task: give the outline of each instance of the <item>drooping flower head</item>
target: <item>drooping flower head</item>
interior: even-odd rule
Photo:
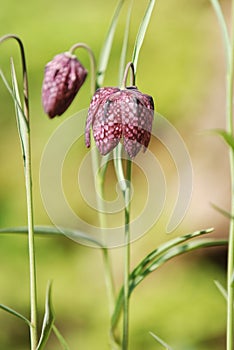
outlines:
[[[142,93],[134,86],[133,86],[122,89],[115,87],[107,87],[98,89],[93,96],[89,109],[86,124],[85,139],[87,147],[90,147],[90,129],[92,125],[94,139],[99,150],[102,155],[105,155],[114,149],[122,138],[123,141],[124,148],[130,158],[134,158],[141,149],[145,150],[148,146],[150,140],[154,113],[154,103],[151,96]]]
[[[45,112],[52,118],[57,115],[59,116],[65,112],[72,102],[77,93],[84,82],[87,75],[87,71],[77,59],[75,55],[73,55],[69,52],[65,52],[57,55],[46,65],[44,79],[42,89],[42,101]]]

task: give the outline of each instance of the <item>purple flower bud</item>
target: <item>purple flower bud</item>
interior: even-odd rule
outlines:
[[[44,110],[48,114],[50,118],[63,114],[70,105],[85,80],[87,75],[87,71],[82,65],[76,58],[77,57],[67,52],[56,55],[46,66],[42,90],[42,99]]]
[[[94,139],[99,150],[102,155],[105,155],[115,148],[119,142],[122,137],[125,150],[130,158],[134,158],[143,146],[143,151],[147,148],[150,140],[154,113],[154,103],[152,97],[142,93],[135,87],[129,87],[123,90],[113,87],[105,87],[97,90],[92,99],[89,109],[86,124],[85,138],[86,146],[90,148],[90,127],[92,126]]]

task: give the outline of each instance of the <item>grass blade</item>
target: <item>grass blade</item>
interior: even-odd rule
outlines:
[[[53,324],[52,328],[57,338],[62,346],[64,350],[70,350],[70,349],[67,343],[64,338],[59,331],[57,327]]]
[[[126,62],[126,60],[128,44],[129,33],[131,16],[133,4],[133,0],[130,3],[126,19],[125,29],[122,48],[120,59],[119,72],[119,86],[121,86],[122,80],[123,79]]]
[[[131,275],[136,276],[141,273],[144,268],[158,257],[168,251],[172,248],[184,242],[202,235],[210,233],[213,231],[213,227],[208,229],[196,231],[195,232],[183,235],[184,236],[177,237],[161,245],[146,256],[138,265],[133,271]]]
[[[61,228],[61,230],[58,229],[52,226],[35,226],[34,229],[34,233],[36,234],[45,236],[50,235],[68,236],[75,239],[81,239],[88,242],[92,243],[99,247],[103,248],[102,244],[98,241],[92,238],[86,234],[78,230],[76,230],[65,228]],[[18,227],[13,227],[1,228],[0,230],[0,234],[11,234],[9,233],[16,234],[27,234],[29,229],[25,226],[20,226]]]
[[[149,23],[152,13],[155,4],[155,0],[150,0],[144,16],[139,29],[136,40],[133,52],[132,61],[134,65],[135,71],[136,73],[137,69],[138,58],[139,56],[140,50],[142,46],[147,28],[148,28]]]
[[[211,206],[217,211],[224,216],[232,220],[234,220],[234,217],[227,211],[212,203],[211,202]]]
[[[31,324],[29,320],[24,316],[11,308],[8,307],[2,304],[0,304],[0,309],[1,309],[17,317],[22,320],[30,327],[31,327]]]
[[[234,150],[234,138],[232,134],[224,130],[219,129],[216,129],[212,131],[217,134],[223,138],[223,139],[227,144],[229,146]]]
[[[26,155],[25,148],[27,143],[28,123],[26,119],[26,117],[23,112],[21,103],[20,98],[19,90],[14,66],[13,59],[11,59],[11,71],[13,90],[13,96],[15,96],[14,101],[16,118],[18,130],[21,143],[22,151],[23,155],[23,159],[25,159]]]
[[[190,252],[197,249],[202,248],[217,246],[227,245],[227,240],[202,239],[198,240],[174,247],[158,258],[154,261],[142,272],[141,277],[145,278],[148,274],[154,271],[166,262],[177,256],[181,255],[185,253]],[[139,284],[138,280],[136,284]]]
[[[125,0],[119,0],[118,4],[113,17],[103,46],[101,51],[98,68],[97,85],[99,87],[103,85],[105,74],[109,59],[113,41],[114,36],[120,12]]]
[[[218,0],[210,0],[215,12],[219,22],[223,37],[226,51],[227,53],[227,55],[228,65],[230,61],[231,52],[231,48],[229,36],[227,26],[225,20],[220,4]]]
[[[0,75],[3,82],[7,90],[10,94],[12,98],[17,105],[17,106],[21,111],[21,113],[24,118],[25,123],[28,127],[28,123],[23,111],[22,106],[21,108],[21,103],[19,103],[15,95],[15,94],[11,88],[4,74],[0,68]]]
[[[129,277],[129,290],[130,292],[129,297],[137,285],[138,285],[151,273],[164,264],[168,261],[175,257],[194,250],[202,248],[220,246],[227,245],[229,241],[225,240],[200,239],[193,242],[189,242],[185,244],[177,246],[172,245],[171,247],[158,256],[153,260],[151,260],[151,264],[147,264],[144,269],[140,267],[141,263],[133,270]],[[123,304],[123,286],[120,290],[117,300],[114,312],[112,318],[112,329],[115,329],[119,319],[122,310]]]
[[[152,332],[149,332],[152,337],[167,350],[174,350],[160,338]]]
[[[43,322],[42,327],[41,336],[37,347],[36,350],[42,350],[46,344],[52,329],[54,321],[54,315],[52,306],[51,295],[51,282],[49,282],[47,289],[46,295],[45,310]]]
[[[215,280],[214,281],[214,282],[216,286],[225,299],[226,301],[227,299],[227,292],[224,287],[223,287],[219,281]]]

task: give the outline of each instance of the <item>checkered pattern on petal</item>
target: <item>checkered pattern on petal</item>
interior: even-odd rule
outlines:
[[[126,89],[125,91],[129,97],[131,101],[129,105],[131,107],[128,117],[122,120],[123,124],[123,131],[124,147],[130,158],[134,158],[143,146],[143,151],[147,148],[150,140],[153,120],[154,110],[153,100],[152,97],[143,94],[136,89]]]
[[[91,125],[93,125],[95,121],[96,117],[97,119],[96,128],[98,131],[98,127],[100,123],[101,117],[104,121],[105,117],[104,112],[104,105],[108,97],[120,89],[112,87],[107,87],[105,88],[99,88],[95,93],[91,101],[86,122],[85,133],[85,143],[87,147],[90,147],[90,131]]]
[[[97,146],[101,154],[104,155],[108,153],[114,149],[122,137],[125,150],[130,158],[134,158],[143,146],[143,151],[147,148],[150,140],[154,113],[154,104],[151,96],[143,94],[135,87],[127,88],[123,90],[108,87],[97,90],[91,102],[86,123],[86,144],[88,148],[90,145],[90,138],[89,131],[92,124],[93,130],[93,135]]]
[[[46,65],[42,89],[42,101],[45,112],[49,115],[50,118],[63,114],[70,105],[86,78],[87,74],[86,70],[78,60],[74,56],[69,53],[62,53],[57,55]]]

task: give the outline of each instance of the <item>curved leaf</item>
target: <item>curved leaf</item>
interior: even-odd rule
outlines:
[[[152,13],[155,4],[155,0],[150,0],[144,16],[139,29],[136,40],[133,52],[132,59],[133,65],[134,63],[135,72],[137,71],[137,67],[138,59],[141,47],[143,43],[146,31],[148,27]]]
[[[1,309],[19,318],[25,322],[30,328],[31,326],[31,322],[24,316],[11,308],[8,307],[2,304],[0,304],[0,309]]]
[[[42,350],[46,344],[52,329],[54,321],[54,315],[52,306],[51,295],[51,282],[49,282],[47,289],[46,295],[45,308],[44,318],[43,321],[41,334],[39,342],[37,347],[36,350]]]
[[[233,151],[234,149],[234,138],[232,134],[224,130],[220,129],[216,129],[212,130],[212,131],[222,137],[223,139],[227,144],[228,145],[232,148]]]
[[[148,255],[132,272],[129,277],[129,298],[134,288],[138,285],[151,273],[168,261],[175,257],[188,252],[198,249],[202,248],[218,246],[223,245],[227,245],[229,241],[225,240],[200,239],[193,242],[189,242],[185,244],[175,245],[175,241],[170,245],[168,241],[168,248],[165,243],[160,247]],[[123,304],[123,286],[120,290],[116,303],[115,309],[112,318],[112,329],[115,329],[116,325],[117,324],[122,310]],[[186,241],[191,238],[196,234],[197,235],[207,233],[208,230],[204,230],[202,231],[197,231],[193,234],[189,234],[178,238],[183,238],[187,237]],[[155,253],[158,251],[158,254]]]
[[[231,48],[230,42],[227,25],[225,20],[224,15],[218,0],[210,0],[212,4],[218,19],[222,33],[226,50],[228,63],[230,62]]]
[[[174,350],[160,338],[152,332],[149,332],[152,337],[167,350]]]
[[[105,73],[108,63],[110,55],[112,45],[114,36],[116,29],[118,19],[120,12],[121,9],[125,0],[119,0],[118,4],[111,22],[105,41],[101,51],[98,68],[97,85],[98,87],[102,86],[104,79]]]
[[[70,350],[70,349],[64,338],[59,331],[55,325],[53,324],[52,328],[57,338],[62,346],[64,350]]]
[[[121,54],[120,58],[119,71],[119,86],[121,86],[122,80],[123,79],[126,62],[127,51],[128,45],[129,32],[130,26],[130,22],[133,4],[133,1],[135,0],[131,0],[128,11],[126,19],[125,29],[123,41]]]
[[[225,288],[223,287],[219,281],[215,280],[214,282],[216,286],[225,299],[227,300],[227,292]]]
[[[80,239],[94,244],[98,247],[103,248],[102,244],[88,235],[78,230],[76,230],[65,228],[61,228],[61,231],[56,228],[52,226],[35,226],[34,229],[34,233],[37,234],[45,236],[47,235],[51,235],[68,236],[75,239]],[[27,234],[29,229],[25,226],[20,226],[18,227],[13,227],[1,228],[0,230],[0,234],[10,234],[8,233],[17,234]]]

